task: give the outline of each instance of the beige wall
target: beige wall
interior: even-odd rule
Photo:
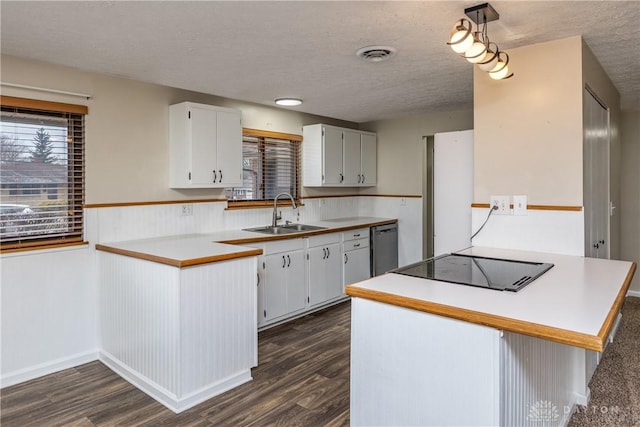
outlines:
[[[168,188],[168,105],[186,100],[239,109],[242,113],[244,127],[299,134],[304,124],[322,123],[358,128],[358,124],[284,109],[254,104],[111,76],[88,72],[7,56],[2,56],[2,78],[4,82],[90,94],[91,100],[46,93],[3,87],[3,94],[63,102],[86,104],[89,108],[86,124],[86,187],[86,203],[91,204],[212,198],[223,198],[223,189],[173,190]],[[438,113],[417,117],[364,124],[361,129],[378,131],[378,187],[361,190],[364,194],[421,194],[421,136],[446,131],[472,128],[473,113],[469,111]],[[303,188],[303,195],[318,196],[358,194],[358,188]]]
[[[194,199],[201,198],[224,198],[223,190],[172,190],[168,188],[168,108],[170,104],[187,100],[239,109],[242,113],[244,127],[299,134],[303,125],[322,122],[341,126],[357,128],[357,124],[278,108],[246,103],[229,99],[116,77],[93,73],[2,55],[1,69],[3,82],[90,94],[93,98],[87,99],[6,87],[1,88],[3,95],[23,97],[88,105],[89,111],[86,121],[86,204]],[[329,195],[355,191],[327,189],[323,193]]]
[[[618,214],[621,221],[621,259],[632,261],[640,264],[640,143],[640,111],[634,112],[625,112],[621,114],[621,201]],[[640,293],[640,272],[636,272],[631,289]]]
[[[443,112],[433,113],[428,115],[378,121],[366,123],[360,126],[364,129],[376,132],[378,139],[378,186],[374,188],[364,189],[360,193],[367,194],[391,194],[422,195],[423,141],[423,136],[434,135],[435,133],[473,129],[473,110],[463,110],[465,111]]]
[[[494,81],[485,73],[476,68],[474,72],[474,129],[475,148],[474,203],[489,203],[490,195],[508,195],[521,194],[528,195],[528,204],[582,206],[582,86],[581,37],[573,37],[566,39],[509,50],[510,68],[515,74],[510,80]]]

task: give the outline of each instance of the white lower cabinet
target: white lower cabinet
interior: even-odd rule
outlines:
[[[344,286],[365,280],[370,278],[370,264],[369,231],[368,227],[363,229],[353,230],[342,233],[342,239],[343,265],[343,284]]]
[[[307,238],[307,258],[308,294],[308,305],[312,307],[343,296],[341,257],[340,233],[324,234]]]
[[[307,290],[305,284],[305,269],[303,239],[293,239],[266,243],[262,246],[263,254],[258,260],[258,326],[263,326],[275,322],[304,309],[307,301]]]
[[[369,244],[369,227],[356,230],[259,243],[249,245],[263,250],[263,255],[258,257],[257,286],[257,323],[259,329],[282,322],[337,302],[345,298],[344,285],[354,283],[370,277]]]

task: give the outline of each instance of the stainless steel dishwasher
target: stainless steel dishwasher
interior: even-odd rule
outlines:
[[[398,267],[398,244],[397,223],[371,227],[370,236],[371,246],[371,276],[377,276]]]

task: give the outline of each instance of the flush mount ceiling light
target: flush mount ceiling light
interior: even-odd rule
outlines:
[[[509,57],[507,53],[499,50],[498,46],[489,40],[487,32],[487,23],[499,19],[499,15],[489,3],[484,3],[465,9],[465,13],[476,25],[476,31],[473,31],[473,24],[466,18],[459,19],[452,27],[447,44],[457,53],[471,63],[476,64],[481,70],[489,73],[490,77],[496,80],[506,79],[513,76],[508,67]]]
[[[297,98],[283,97],[285,98],[281,98],[275,99],[275,104],[282,106],[297,106],[302,104],[302,100]]]

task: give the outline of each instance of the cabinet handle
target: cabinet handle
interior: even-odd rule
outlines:
[[[342,183],[344,179],[344,175],[341,173],[339,174],[340,178],[339,182]]]
[[[365,183],[365,176],[366,175],[362,174],[362,179],[361,183]]]
[[[291,263],[291,259],[289,255],[287,255],[287,261],[288,259],[287,267],[289,267]]]
[[[357,182],[360,183],[361,183],[361,174],[358,174],[357,177]]]
[[[356,234],[353,234],[354,239],[355,238],[360,237],[360,233]]]
[[[219,181],[221,183],[222,183],[223,177],[222,172],[223,171],[219,170],[219,176],[220,174]]]
[[[211,171],[213,172],[213,183],[216,183],[217,179],[217,175],[215,170]]]
[[[257,274],[257,286],[261,285],[260,284],[260,276],[261,275]]]
[[[359,247],[361,245],[359,243],[357,244],[352,245],[355,247]]]
[[[328,247],[327,249],[327,257],[328,259],[330,255],[330,251]]]
[[[285,268],[286,264],[285,256],[284,255],[282,256],[283,262],[282,268]]]
[[[326,248],[323,248],[323,252],[324,256],[323,254],[323,259],[326,259],[327,257],[327,253]]]
[[[597,243],[592,246],[597,249],[599,248],[599,244]]]
[[[347,264],[348,260],[348,256],[345,252],[344,256],[345,256],[344,264]]]

